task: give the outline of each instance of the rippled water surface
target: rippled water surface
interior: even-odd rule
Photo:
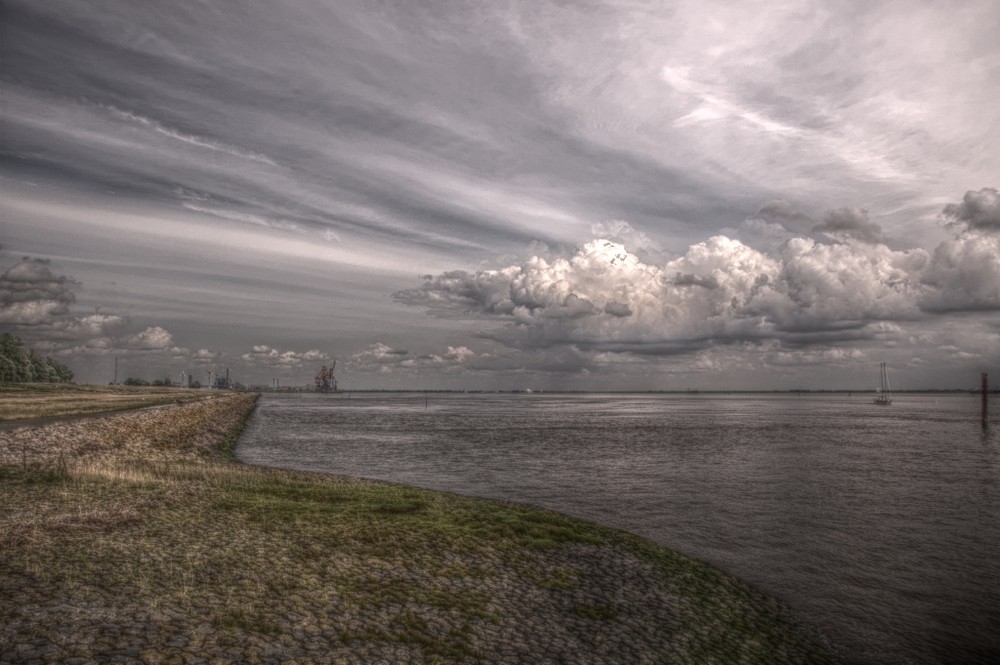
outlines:
[[[817,628],[856,663],[1000,663],[1000,427],[995,416],[988,434],[980,429],[977,395],[902,395],[889,407],[870,404],[870,396],[822,395],[430,395],[370,394],[264,395],[236,451],[248,463],[361,476],[547,507],[636,533],[720,567],[791,605],[801,620]]]

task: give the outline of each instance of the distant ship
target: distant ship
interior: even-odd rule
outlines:
[[[888,378],[886,362],[882,362],[880,366],[880,377],[879,384],[876,388],[876,395],[873,400],[874,404],[887,405],[892,404],[892,399],[891,390]]]

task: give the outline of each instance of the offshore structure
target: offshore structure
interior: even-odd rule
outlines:
[[[336,363],[335,359],[332,364],[328,369],[326,365],[323,365],[320,371],[315,377],[315,390],[318,392],[334,392],[338,390],[337,383],[334,373]]]

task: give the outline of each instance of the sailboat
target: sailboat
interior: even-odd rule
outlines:
[[[876,388],[876,395],[873,400],[874,404],[887,405],[892,404],[892,398],[890,386],[888,378],[886,362],[882,362],[880,366],[880,379],[879,384]]]

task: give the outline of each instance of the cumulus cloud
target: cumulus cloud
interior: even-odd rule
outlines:
[[[592,237],[605,239],[623,246],[630,252],[646,262],[654,262],[665,257],[664,247],[652,239],[644,232],[634,228],[631,224],[623,220],[610,220],[605,222],[592,225],[591,230]]]
[[[765,314],[778,330],[834,330],[878,320],[912,319],[920,315],[915,302],[920,291],[919,276],[929,258],[924,250],[893,251],[884,245],[871,245],[864,243],[824,244],[803,237],[788,241],[780,259],[780,270],[775,279],[761,289],[761,297],[748,304],[748,310]]]
[[[221,353],[202,348],[194,352],[191,357],[192,362],[199,364],[209,364],[217,362],[221,358]]]
[[[606,298],[598,303],[589,295],[610,291],[618,294],[612,309],[628,306],[630,293],[635,288],[631,282],[641,276],[634,268],[643,265],[621,245],[602,240],[589,243],[573,257],[550,260],[539,256],[533,257],[522,265],[473,273],[454,271],[437,276],[425,276],[423,288],[401,291],[393,295],[396,300],[408,304],[425,306],[435,313],[446,317],[456,314],[507,317],[524,324],[543,319],[552,320],[579,319],[595,316],[610,300]],[[591,289],[575,288],[589,281]]]
[[[786,242],[796,235],[779,222],[771,222],[758,217],[750,217],[743,221],[736,231],[736,237],[743,243],[761,250],[769,254],[776,254]]]
[[[113,335],[101,334],[76,340],[49,339],[38,343],[49,352],[55,355],[68,358],[90,356],[119,355],[125,357],[153,357],[183,361],[196,360],[189,349],[175,344],[171,333],[160,326],[150,326],[143,330],[132,334]]]
[[[506,344],[525,348],[572,344],[582,348],[648,351],[658,346],[664,353],[672,344],[696,345],[717,335],[729,335],[747,324],[735,313],[758,287],[779,274],[776,262],[734,240],[719,236],[692,247],[688,254],[661,267],[645,263],[618,244],[605,239],[590,241],[570,256],[551,260],[535,256],[519,265],[476,273],[452,272],[425,279],[421,288],[396,293],[399,302],[421,305],[440,316],[454,316],[460,312],[467,316],[496,318],[510,324],[493,335]]]
[[[921,308],[935,312],[986,310],[1000,310],[1000,234],[977,231],[965,231],[958,236],[941,243],[935,250],[928,269],[922,278],[926,288],[920,300]]]
[[[331,359],[329,355],[321,351],[314,349],[303,352],[299,352],[291,350],[282,351],[270,345],[254,345],[249,352],[244,353],[240,357],[245,363],[253,366],[275,368],[293,368],[300,367],[307,363],[328,363]]]
[[[110,354],[115,351],[114,339],[107,336],[100,336],[73,343],[59,342],[48,340],[38,341],[34,343],[35,348],[56,356],[67,358],[76,358],[86,356],[101,356]]]
[[[943,242],[935,249],[927,270],[922,276],[925,289],[920,300],[921,307],[927,311],[940,312],[987,310],[1000,310],[1000,214],[1000,196],[996,188],[984,188],[977,191],[966,191],[962,202],[945,206],[941,214],[947,225],[958,231],[955,236]]]
[[[628,304],[609,300],[605,305],[603,309],[604,313],[619,317],[624,317],[631,316],[633,313]]]
[[[476,356],[477,354],[466,346],[448,346],[443,358],[446,360],[458,363],[463,363]]]
[[[127,319],[117,315],[95,312],[96,313],[77,317],[69,317],[52,321],[50,325],[54,335],[71,339],[89,338],[114,335],[127,325]]]
[[[75,302],[75,295],[72,289],[76,282],[63,275],[55,275],[50,268],[50,261],[45,259],[25,257],[0,275],[0,323],[22,326],[30,326],[46,324],[55,317],[67,314],[70,306]]]
[[[582,353],[625,353],[662,355],[695,354],[724,345],[779,343],[779,350],[761,355],[762,360],[777,365],[859,359],[858,355],[840,348],[865,340],[894,344],[905,337],[904,326],[934,317],[938,312],[1000,309],[1000,234],[986,233],[992,213],[991,191],[967,194],[963,203],[945,208],[945,214],[966,223],[960,234],[929,252],[923,249],[894,250],[885,245],[881,227],[869,221],[865,210],[846,208],[831,211],[811,229],[836,239],[828,242],[790,234],[774,252],[765,253],[723,234],[690,246],[685,254],[659,265],[644,261],[619,243],[598,238],[563,256],[535,256],[499,269],[473,272],[455,271],[425,277],[422,286],[393,294],[398,302],[422,307],[437,317],[495,320],[500,325],[482,332],[482,336],[523,351],[571,347]],[[801,225],[807,218],[782,202],[773,202],[755,220],[787,232],[778,218],[794,219]],[[384,363],[407,355],[382,348],[372,355]]]
[[[75,288],[81,285],[76,279],[54,273],[49,259],[25,257],[0,276],[0,323],[11,325],[40,351],[64,358],[118,354],[126,356],[153,355],[176,360],[199,360],[188,349],[176,344],[171,333],[161,326],[148,326],[139,331],[129,332],[130,320],[126,317],[96,309],[93,313],[77,315],[70,308],[76,301]],[[215,358],[219,355],[203,349],[204,353]]]
[[[387,374],[397,370],[408,370],[431,369],[448,371],[472,366],[473,361],[488,357],[488,354],[478,354],[466,346],[447,346],[445,353],[413,354],[406,350],[394,348],[379,341],[348,357],[348,363],[353,370]]]
[[[962,225],[971,230],[994,231],[1000,231],[1000,194],[996,188],[983,188],[978,191],[967,191],[961,203],[947,205],[941,215],[952,224]]]
[[[151,326],[137,333],[125,337],[121,339],[121,345],[124,349],[143,351],[161,351],[170,349],[174,346],[173,337],[168,331],[159,326]]]
[[[795,207],[788,201],[774,200],[765,204],[754,214],[748,217],[740,224],[735,233],[736,238],[745,244],[772,255],[780,251],[788,240],[805,234],[814,224],[813,219]]]
[[[821,222],[813,227],[811,231],[825,234],[838,239],[851,238],[870,243],[880,243],[885,242],[885,237],[880,226],[870,221],[868,217],[868,211],[860,208],[841,208],[834,210],[828,211]]]
[[[371,365],[394,364],[399,363],[411,356],[408,351],[401,349],[395,349],[383,343],[379,342],[368,346],[367,348],[350,356],[349,362],[359,365]]]
[[[48,259],[25,257],[0,275],[0,322],[22,328],[27,327],[48,339],[81,339],[108,336],[120,330],[126,323],[125,318],[112,314],[102,313],[99,309],[91,314],[80,316],[71,316],[70,308],[76,301],[75,287],[80,285],[78,281],[64,275],[55,274]]]
[[[860,363],[868,362],[868,356],[861,349],[829,348],[822,348],[818,349],[791,350],[781,349],[770,350],[762,355],[769,366],[791,366],[796,367],[804,365],[823,365],[834,364],[840,366],[847,362]]]

